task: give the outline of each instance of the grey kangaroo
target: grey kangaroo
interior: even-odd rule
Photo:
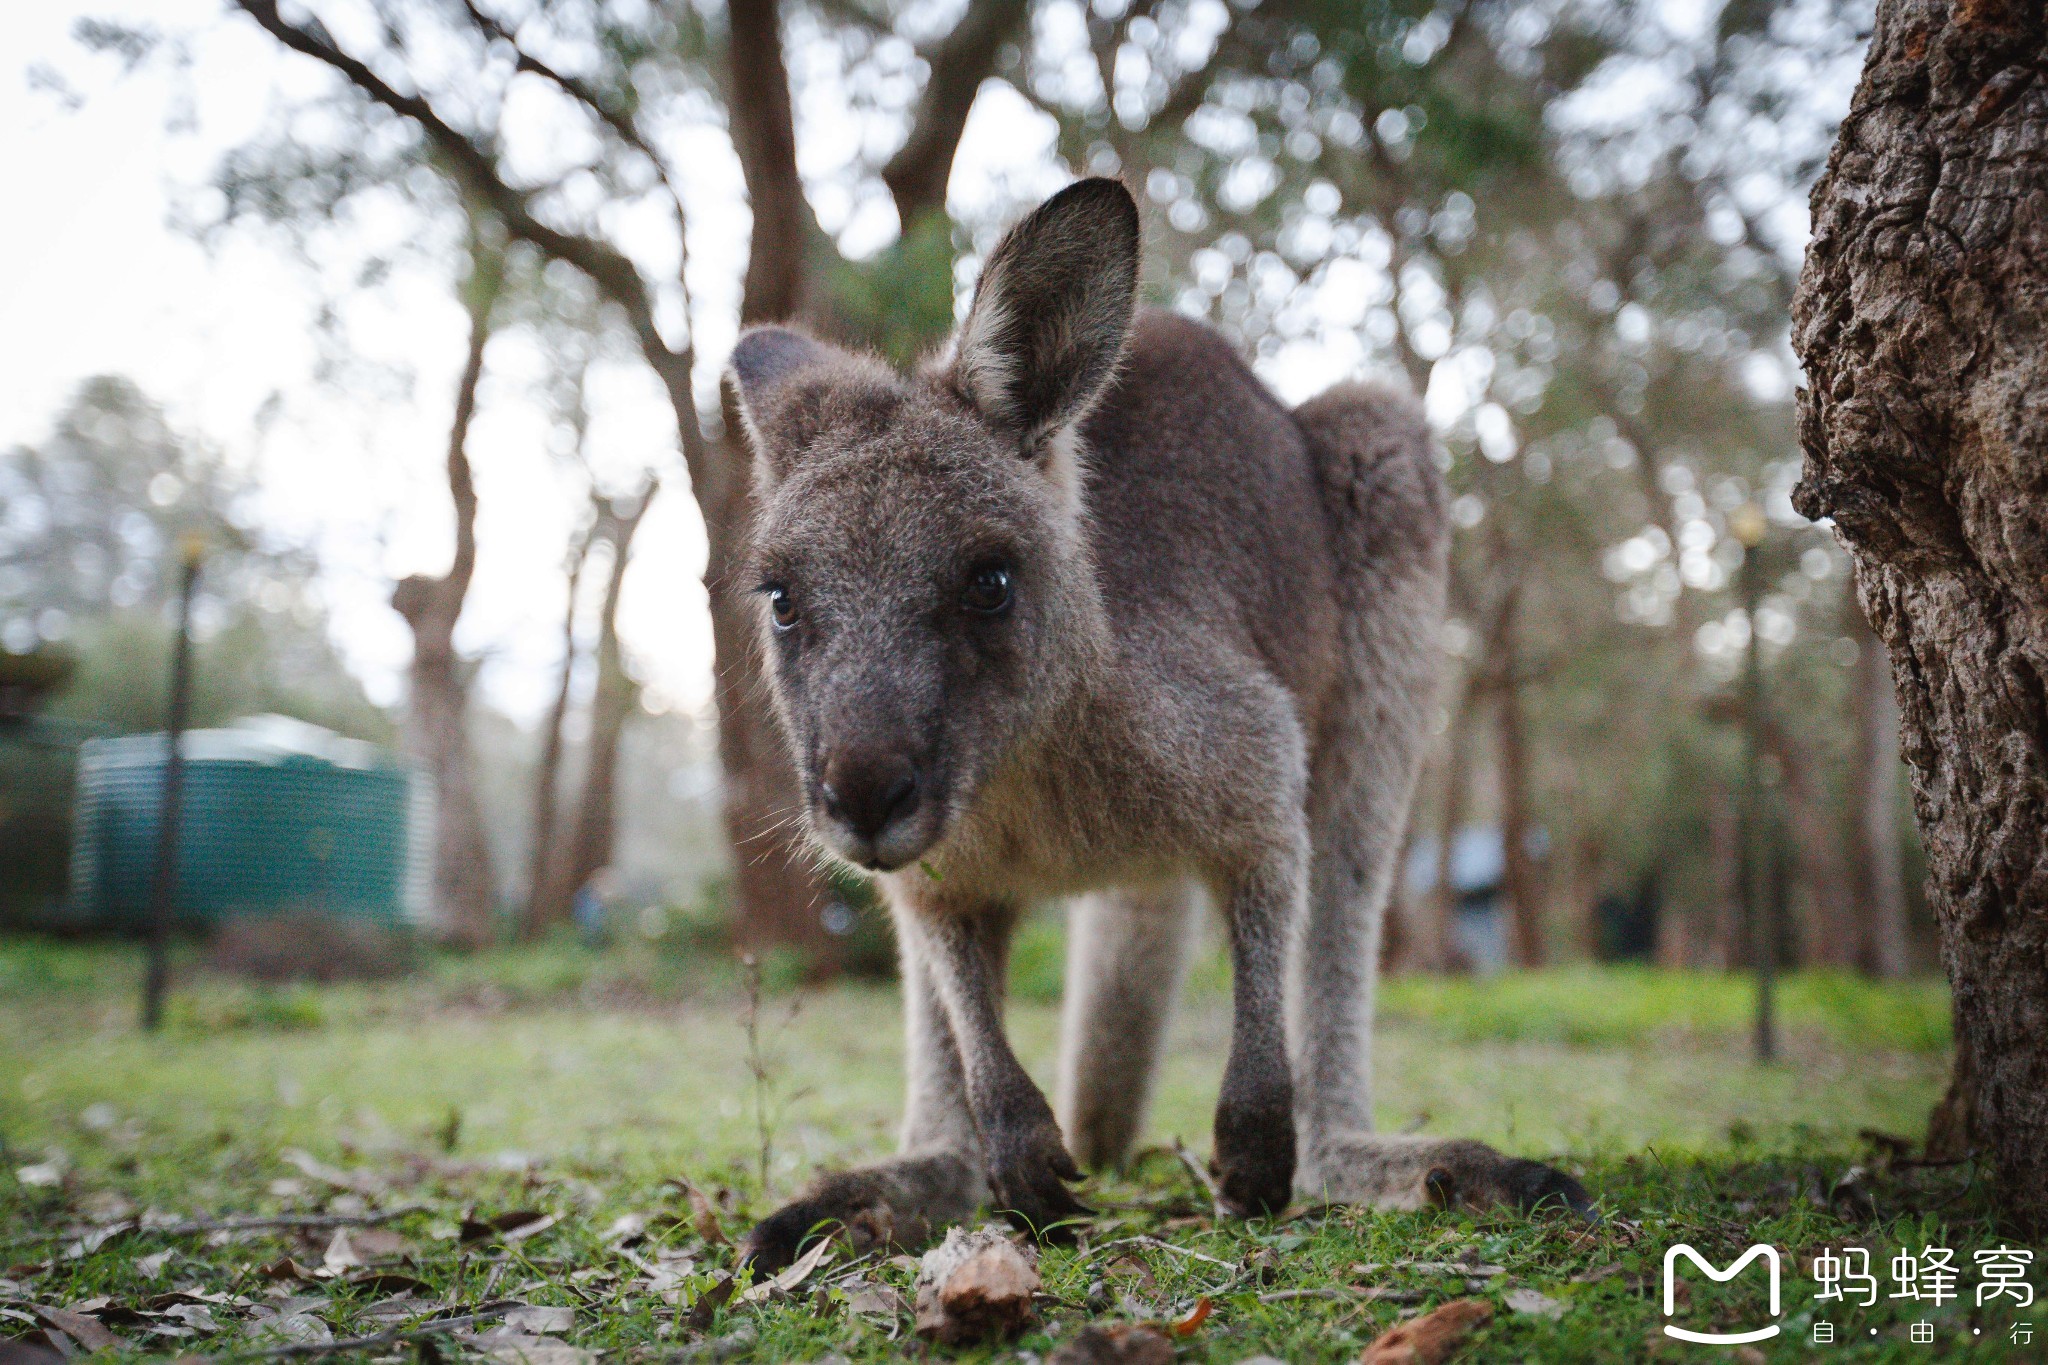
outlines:
[[[1414,404],[1371,388],[1345,385],[1288,411],[1216,333],[1186,318],[1135,309],[1140,229],[1132,197],[1117,181],[1089,178],[1060,192],[1013,228],[988,257],[968,317],[942,356],[910,375],[783,327],[748,330],[728,373],[756,456],[757,521],[751,563],[771,694],[801,778],[808,830],[823,851],[876,877],[900,938],[909,1074],[900,1156],[823,1179],[751,1232],[741,1253],[766,1270],[788,1262],[807,1238],[828,1230],[910,1246],[989,1203],[1043,1235],[1086,1213],[1065,1184],[1130,1155],[1195,928],[1197,887],[1223,911],[1232,956],[1234,1024],[1215,1117],[1213,1170],[1227,1211],[1268,1214],[1300,1196],[1392,1208],[1557,1202],[1591,1216],[1586,1191],[1568,1175],[1470,1141],[1373,1133],[1368,1052],[1380,927],[1433,702],[1446,561],[1445,492]],[[1023,906],[1073,896],[1058,1117],[1007,1045],[1001,1016],[1008,941]]]

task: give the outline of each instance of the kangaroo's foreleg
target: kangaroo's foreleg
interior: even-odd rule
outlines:
[[[1192,886],[1180,885],[1146,892],[1107,893],[1077,898],[1069,912],[1057,1116],[1070,1150],[1085,1169],[1115,1168],[1128,1158],[1144,1124],[1165,1032],[1189,966],[1200,907]]]
[[[857,1252],[880,1243],[914,1249],[945,1226],[965,1220],[988,1200],[989,1191],[961,1058],[918,935],[906,931],[897,912],[906,1040],[907,1096],[898,1157],[820,1177],[800,1196],[757,1226],[741,1245],[741,1257],[766,1272],[793,1262],[807,1241],[817,1235],[844,1235]],[[994,919],[981,923],[985,956],[1000,963],[1006,950],[1008,925]]]
[[[899,916],[899,927],[919,945],[959,1051],[968,1101],[979,1134],[987,1178],[994,1204],[1022,1228],[1043,1237],[1065,1221],[1087,1213],[1062,1182],[1081,1179],[1047,1101],[1014,1055],[1005,1036],[1001,1011],[1003,954],[988,950],[989,923],[998,923],[1004,945],[1015,913],[1006,907],[912,906]]]

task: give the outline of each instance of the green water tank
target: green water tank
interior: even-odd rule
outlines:
[[[180,924],[205,927],[233,917],[295,911],[363,918],[398,928],[425,924],[431,896],[432,799],[430,785],[389,752],[289,718],[258,715],[223,728],[188,732],[183,740],[184,775],[175,908]],[[76,922],[102,928],[135,929],[146,924],[167,748],[165,735],[155,734],[88,741],[79,752],[71,870],[71,911]]]

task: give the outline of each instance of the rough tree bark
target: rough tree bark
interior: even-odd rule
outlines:
[[[1992,1161],[2003,1207],[2022,1230],[2048,1228],[2048,401],[2048,85],[2042,0],[1881,0],[1863,78],[1813,203],[1814,235],[1794,308],[1794,339],[1810,383],[1799,404],[1806,467],[1794,503],[1808,517],[1832,517],[1855,560],[1863,607],[1890,653],[1959,1042],[1953,1106]]]
[[[475,788],[474,761],[466,725],[471,668],[456,652],[453,635],[475,569],[477,500],[466,449],[494,309],[504,282],[503,250],[477,233],[472,237],[471,272],[463,290],[469,325],[466,359],[457,388],[446,459],[446,472],[455,515],[455,553],[445,576],[413,575],[396,584],[391,601],[413,634],[407,731],[410,747],[436,784],[435,902],[442,932],[451,942],[475,949],[495,938],[496,886],[492,857]]]

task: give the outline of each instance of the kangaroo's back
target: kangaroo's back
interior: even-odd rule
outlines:
[[[1125,638],[1170,649],[1221,645],[1258,658],[1294,693],[1306,713],[1316,711],[1340,667],[1339,570],[1314,453],[1296,421],[1217,332],[1196,321],[1149,309],[1136,317],[1118,380],[1086,422],[1087,494],[1095,556],[1107,600]]]

